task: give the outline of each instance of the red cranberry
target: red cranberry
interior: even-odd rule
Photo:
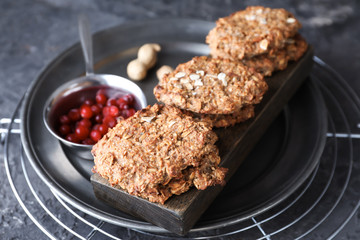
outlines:
[[[92,145],[95,144],[95,141],[90,138],[86,138],[86,139],[82,141],[82,144],[88,145]]]
[[[136,110],[132,108],[128,109],[128,117],[129,117],[133,116],[136,112]]]
[[[80,111],[81,117],[85,118],[89,118],[88,119],[92,117],[93,115],[93,113],[90,106],[88,105],[83,105],[80,109]]]
[[[91,139],[95,142],[98,142],[101,138],[102,137],[100,131],[96,130],[92,130],[90,134]]]
[[[99,114],[101,111],[101,107],[100,106],[96,104],[97,105],[92,105],[91,108],[91,110],[95,116],[96,115]]]
[[[102,124],[95,124],[92,128],[92,130],[99,130],[99,126]]]
[[[118,106],[120,106],[122,104],[127,104],[127,102],[122,98],[118,98],[117,101]]]
[[[103,117],[101,114],[97,114],[99,115],[96,115],[94,120],[95,120],[96,123],[102,123]]]
[[[104,116],[103,123],[104,124],[105,124],[111,128],[115,126],[117,122],[115,118],[110,116],[106,116],[105,118]]]
[[[114,98],[110,98],[109,100],[108,98],[106,105],[109,106],[116,106],[117,104],[117,100]]]
[[[125,119],[130,117],[134,115],[136,111],[132,108],[128,109],[126,109],[122,111],[122,115]]]
[[[132,94],[128,94],[122,97],[122,98],[126,103],[130,105],[133,104],[134,100],[134,96]]]
[[[71,121],[68,115],[63,115],[61,116],[60,117],[60,123],[63,124],[70,124]]]
[[[72,109],[71,109],[68,114],[68,116],[72,122],[74,122],[78,121],[81,117],[79,110],[80,109],[74,109],[76,108]]]
[[[94,101],[91,99],[87,99],[84,101],[84,105],[89,105],[90,106],[94,104]]]
[[[62,136],[64,136],[68,135],[71,131],[71,127],[67,124],[64,124],[60,126],[59,131]]]
[[[99,93],[96,95],[96,102],[100,104],[105,105],[107,101],[107,98],[105,94]]]
[[[108,126],[104,124],[100,124],[98,128],[98,129],[102,135],[105,135],[108,131]]]
[[[97,95],[101,94],[107,96],[107,92],[106,88],[102,88],[100,89],[96,92],[96,96]]]
[[[119,108],[115,106],[113,106],[113,105],[109,107],[109,115],[115,117],[117,117],[119,114]]]
[[[71,133],[66,136],[66,140],[74,143],[79,143],[80,141],[75,134],[76,133]]]
[[[76,127],[75,132],[75,134],[78,139],[82,140],[86,139],[89,135],[90,131],[89,128],[87,128],[83,126],[79,125],[81,126]]]
[[[107,116],[110,115],[110,107],[109,106],[106,106],[102,109],[102,113],[105,118]]]
[[[77,126],[83,126],[87,128],[91,128],[92,124],[90,120],[86,118],[85,118],[81,120],[77,123]]]
[[[122,102],[118,104],[119,108],[119,109],[124,110],[125,109],[129,109],[129,105],[127,103],[123,102]]]

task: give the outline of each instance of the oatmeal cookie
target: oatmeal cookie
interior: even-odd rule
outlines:
[[[268,87],[261,74],[239,62],[202,56],[200,57],[195,57],[191,60],[183,64],[179,64],[173,72],[165,75],[154,89],[154,94],[157,100],[166,104],[175,106],[181,109],[203,114],[232,114],[245,106],[259,103]]]
[[[294,17],[294,15],[284,9],[273,9],[260,6],[252,6],[245,9],[245,10],[236,12],[227,17],[221,18],[216,21],[216,26],[211,30],[206,38],[206,41],[209,45],[212,56],[217,57],[241,60],[242,59],[251,57],[269,52],[272,49],[280,49],[285,47],[286,40],[294,36],[301,26],[300,22]]]
[[[224,184],[224,179],[227,169],[218,166],[220,162],[220,158],[218,154],[218,149],[215,144],[218,138],[207,122],[197,121],[184,114],[177,108],[170,106],[155,104],[137,112],[134,116],[120,122],[103,137],[92,149],[95,165],[92,170],[107,179],[110,184],[119,186],[130,194],[147,199],[152,202],[163,203],[174,194],[180,194],[187,191],[192,185],[201,190],[216,184]]]
[[[287,40],[287,43],[284,49],[280,49],[269,51],[270,52],[265,54],[259,55],[254,57],[241,60],[244,65],[251,67],[265,76],[271,76],[274,71],[280,70],[284,70],[287,66],[289,61],[297,61],[306,51],[308,46],[304,38],[300,34],[296,34],[294,37]]]
[[[203,121],[207,122],[213,126],[219,128],[232,126],[238,123],[243,122],[255,116],[254,107],[255,109],[254,105],[248,105],[235,112],[231,114],[200,114],[184,110],[184,113],[187,114],[197,120]]]

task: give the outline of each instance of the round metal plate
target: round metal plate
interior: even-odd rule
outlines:
[[[318,162],[324,145],[326,134],[326,115],[321,94],[309,79],[270,127],[262,139],[237,172],[217,199],[199,221],[192,231],[215,228],[219,226],[229,225],[260,213],[279,203],[296,190],[308,177]],[[92,162],[85,162],[64,151],[59,143],[46,129],[42,120],[43,107],[48,96],[63,83],[79,76],[85,72],[80,45],[76,44],[64,52],[46,67],[28,89],[21,114],[22,143],[28,158],[37,173],[47,185],[65,200],[77,208],[91,215],[117,225],[149,231],[160,232],[165,230],[107,206],[95,198],[89,179]],[[95,71],[99,73],[110,73],[126,77],[126,64],[136,57],[136,50],[140,45],[150,42],[159,42],[162,47],[157,66],[148,72],[148,79],[137,83],[144,91],[149,104],[156,102],[151,91],[157,82],[154,69],[165,64],[173,66],[186,61],[197,55],[208,55],[208,47],[204,43],[205,37],[214,24],[209,22],[195,20],[169,19],[122,25],[94,34]]]

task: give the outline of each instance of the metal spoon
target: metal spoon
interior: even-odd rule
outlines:
[[[92,39],[90,32],[89,22],[87,16],[83,14],[81,14],[80,16],[79,14],[78,24],[80,40],[84,58],[85,62],[86,72],[86,76],[90,76],[94,74],[93,61]]]
[[[104,83],[107,85],[113,86],[117,88],[133,94],[137,99],[142,107],[145,107],[147,104],[146,98],[142,90],[133,82],[123,77],[111,74],[95,74],[94,69],[93,59],[92,38],[90,31],[89,22],[87,16],[82,13],[79,17],[79,33],[81,45],[85,62],[86,76],[81,78],[84,80],[96,80]]]

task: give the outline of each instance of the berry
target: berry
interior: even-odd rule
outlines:
[[[88,105],[83,105],[80,109],[80,113],[81,117],[89,119],[93,116],[93,113],[90,106]]]
[[[100,106],[96,104],[91,106],[91,110],[93,113],[95,115],[99,114],[101,111],[102,107],[100,107]]]
[[[103,123],[104,124],[105,124],[109,127],[111,128],[115,126],[117,122],[115,118],[110,116],[106,116],[105,118],[104,116]]]
[[[94,101],[91,99],[87,99],[84,101],[84,105],[89,105],[90,106],[94,104]]]
[[[90,138],[86,138],[86,139],[82,141],[82,144],[88,145],[92,145],[95,144],[95,141]]]
[[[71,120],[68,115],[64,115],[60,116],[60,120],[59,118],[61,124],[70,124]]]
[[[96,130],[92,130],[90,134],[91,139],[95,142],[98,142],[101,138],[102,137],[100,131]]]
[[[129,117],[133,116],[136,112],[134,108],[130,108],[129,110],[128,108],[128,117]]]
[[[74,143],[79,143],[80,141],[76,136],[74,133],[71,133],[66,136],[66,140]]]
[[[123,96],[122,99],[129,105],[133,104],[134,100],[134,96],[131,94],[127,94]]]
[[[98,90],[96,94],[97,95],[101,94],[107,96],[107,89],[106,88],[102,88]]]
[[[105,94],[99,93],[96,95],[96,102],[99,104],[105,105],[107,101],[107,98]]]
[[[89,128],[87,128],[83,126],[79,125],[81,126],[76,127],[75,132],[76,137],[80,140],[82,140],[86,139],[89,135],[90,131]]]
[[[120,106],[122,104],[127,104],[127,102],[122,98],[118,98],[117,101],[118,106]]]
[[[71,109],[68,114],[68,116],[72,122],[76,122],[76,121],[80,120],[81,116],[79,110],[80,109],[75,108],[73,109]]]
[[[67,124],[64,124],[60,126],[59,131],[62,136],[64,136],[68,135],[71,131],[71,127]]]
[[[105,135],[106,134],[108,130],[108,126],[104,124],[100,124],[98,128],[98,129],[102,135]]]
[[[97,114],[99,115],[96,115],[94,119],[96,123],[102,123],[103,117],[101,114]]]
[[[95,124],[92,128],[92,130],[99,130],[99,126],[102,124]]]
[[[83,126],[87,128],[91,128],[92,124],[90,120],[86,118],[83,119],[78,122],[77,121],[77,126]]]
[[[106,105],[109,106],[116,106],[117,104],[117,100],[114,98],[110,98],[109,100],[108,98]]]
[[[128,104],[124,102],[121,102],[118,104],[119,108],[119,109],[124,110],[125,109],[129,109],[129,105]]]
[[[102,113],[104,117],[110,115],[110,107],[109,106],[105,106],[102,110]]]
[[[126,109],[124,110],[123,110],[121,114],[124,118],[125,119],[127,119],[128,118],[130,114],[129,115],[129,111],[130,110]]]
[[[109,107],[109,115],[115,117],[117,117],[119,114],[119,108],[115,106],[113,106],[113,105]]]

